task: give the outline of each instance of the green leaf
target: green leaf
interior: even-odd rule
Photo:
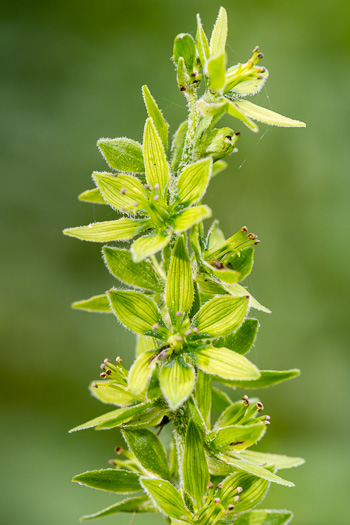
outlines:
[[[198,333],[197,338],[211,337],[216,338],[230,333],[238,328],[243,321],[247,311],[249,302],[249,296],[245,297],[220,296],[213,299],[204,304],[192,321],[191,328],[198,328]]]
[[[151,403],[142,403],[130,407],[120,408],[104,414],[89,421],[74,428],[69,431],[71,433],[77,431],[95,427],[98,427],[98,429],[107,428],[112,428],[121,424],[126,421],[132,417],[136,414],[145,410],[151,406]]]
[[[263,108],[245,100],[241,100],[236,102],[236,104],[240,110],[248,117],[270,125],[285,127],[306,127],[306,124],[300,121],[291,119],[283,116],[270,110]]]
[[[224,378],[235,378],[235,383],[239,387],[240,382],[249,377],[258,379],[260,374],[259,370],[249,361],[245,357],[225,348],[203,347],[193,352],[192,356],[199,368],[206,373]],[[225,379],[224,383],[229,383]]]
[[[111,313],[111,311],[109,303],[108,298],[105,293],[100,295],[94,296],[86,300],[77,301],[72,304],[73,308],[90,312]]]
[[[87,226],[78,227],[66,229],[62,232],[66,235],[83,240],[94,242],[104,242],[130,239],[147,229],[152,225],[150,219],[135,219],[123,218],[118,220],[93,223]]]
[[[219,97],[208,92],[198,101],[198,107],[201,113],[205,117],[214,117],[216,121],[224,112],[227,108],[227,99],[223,97]]]
[[[152,372],[157,363],[156,359],[153,359],[157,352],[154,350],[150,350],[142,353],[138,357],[130,369],[128,377],[128,387],[130,391],[136,396],[144,393],[147,389]]]
[[[201,22],[200,16],[201,15],[197,14],[197,24],[196,45],[197,51],[201,61],[202,66],[203,66],[210,56],[210,53],[208,41],[203,29]]]
[[[167,150],[168,131],[169,125],[164,118],[162,113],[151,94],[148,87],[145,84],[142,88],[142,92],[148,115],[148,116],[152,118],[156,129],[160,137],[165,151]]]
[[[178,64],[180,57],[184,58],[185,65],[188,72],[192,73],[194,66],[196,58],[196,49],[194,41],[191,35],[182,33],[177,35],[174,42],[173,57],[175,64]]]
[[[228,166],[227,162],[226,162],[222,160],[216,160],[213,165],[211,178],[212,178],[222,171],[226,169]]]
[[[210,89],[212,93],[222,93],[225,83],[226,61],[226,56],[224,52],[222,54],[214,56],[208,60],[207,65],[207,72],[209,80]]]
[[[168,403],[171,410],[175,410],[191,395],[195,382],[195,373],[192,367],[184,362],[184,360],[180,357],[172,359],[161,368],[159,377],[160,385],[163,395]]]
[[[158,275],[150,261],[145,260],[139,263],[135,263],[133,260],[129,250],[117,248],[114,248],[106,246],[103,250],[105,262],[112,275],[113,275],[123,282],[133,286],[150,290],[160,293],[164,290],[164,283]]]
[[[292,487],[295,484],[286,480],[264,468],[260,466],[244,460],[240,456],[236,456],[233,454],[227,452],[223,454],[218,454],[218,458],[227,463],[235,467],[239,470],[244,471],[269,481],[286,486]]]
[[[117,138],[115,139],[100,139],[97,144],[102,154],[109,165],[113,168],[119,171],[135,173],[145,173],[145,168],[143,160],[142,147],[139,143],[131,139],[125,138]]]
[[[118,385],[115,382],[97,381],[93,383],[98,387],[90,385],[89,389],[92,395],[101,402],[107,404],[113,404],[121,406],[129,405],[130,403],[135,402],[135,397],[127,390],[126,386]]]
[[[215,249],[226,241],[223,233],[219,226],[219,222],[218,220],[214,220],[214,221],[208,232],[206,243],[206,250],[210,251]]]
[[[138,292],[117,290],[109,290],[108,294],[111,306],[114,312],[122,324],[127,328],[139,334],[160,338],[161,339],[168,334],[168,330],[165,326],[160,312],[155,302],[147,296]]]
[[[274,465],[277,470],[287,469],[303,465],[306,461],[302,458],[298,457],[291,457],[284,455],[267,453],[249,450],[247,450],[241,453],[241,457],[246,460],[257,464],[262,466],[267,465]]]
[[[249,352],[253,345],[255,340],[259,325],[258,319],[246,319],[236,332],[216,340],[212,343],[216,347],[224,347],[234,351],[239,354],[244,355]]]
[[[180,233],[187,230],[196,224],[203,221],[203,220],[211,217],[212,213],[209,207],[205,205],[201,205],[188,208],[172,217],[172,224],[175,232]]]
[[[172,142],[171,153],[172,162],[171,163],[171,168],[176,171],[181,161],[187,130],[188,125],[187,121],[182,122],[177,130],[175,134]]]
[[[102,204],[106,205],[106,203],[101,194],[98,188],[94,188],[94,189],[87,190],[78,195],[78,199],[83,202],[93,203],[94,204]]]
[[[170,173],[161,139],[156,129],[152,118],[147,118],[144,133],[143,150],[147,183],[153,188],[157,183],[159,186],[159,192],[164,197],[170,177]]]
[[[232,425],[220,428],[208,434],[207,437],[208,443],[213,450],[217,451],[223,451],[227,449],[231,451],[241,451],[257,442],[263,435],[266,429],[265,424],[261,421],[257,421],[256,423],[243,425]]]
[[[134,513],[147,513],[156,512],[156,509],[150,501],[148,495],[144,495],[136,497],[127,499],[122,501],[108,507],[96,513],[90,515],[86,515],[81,518],[81,521],[84,521],[112,515],[123,512]]]
[[[196,384],[196,400],[198,408],[208,428],[210,427],[210,421],[212,398],[212,390],[211,385],[212,381],[211,377],[200,370],[199,369],[197,373]]]
[[[190,517],[190,513],[186,507],[181,495],[170,482],[166,481],[167,480],[152,479],[141,477],[140,480],[144,488],[161,512],[174,519],[187,521]]]
[[[258,132],[258,126],[247,116],[245,112],[243,112],[241,108],[238,104],[237,101],[227,99],[226,98],[227,102],[226,110],[228,114],[240,120],[246,125],[254,132]]]
[[[209,481],[209,475],[202,436],[194,422],[190,419],[187,429],[185,440],[185,447],[182,465],[183,480],[183,484],[186,491],[192,499],[198,509],[201,507],[203,498],[207,490],[207,486]]]
[[[146,198],[146,193],[140,181],[135,177],[123,173],[115,175],[112,175],[108,173],[102,173],[94,172],[93,177],[106,202],[115,209],[122,211],[126,209],[134,212],[143,207],[143,203]]]
[[[158,437],[151,431],[147,429],[129,430],[123,429],[122,432],[124,438],[129,448],[142,468],[151,474],[162,478],[169,479],[169,468],[166,453],[162,444]]]
[[[225,52],[228,29],[227,12],[223,7],[220,7],[219,14],[213,29],[210,42],[210,56],[221,54]]]
[[[193,303],[194,293],[192,277],[191,265],[183,236],[179,236],[175,244],[172,254],[169,271],[166,284],[165,295],[165,301],[171,321],[174,326],[178,326],[187,316]]]
[[[230,386],[249,389],[264,388],[272,386],[284,381],[300,376],[300,372],[297,368],[285,371],[280,371],[260,370],[260,377],[255,380],[249,380],[237,381],[233,380],[229,381],[221,381],[219,377],[216,381],[223,382]]]
[[[101,470],[90,471],[77,475],[72,480],[81,484],[93,488],[106,491],[123,494],[135,492],[142,490],[139,480],[139,476],[135,473],[126,470],[116,469],[107,469]]]
[[[215,428],[220,428],[225,427],[231,425],[238,424],[241,418],[245,416],[246,408],[242,402],[242,399],[229,405],[220,415],[218,419],[215,424]],[[258,402],[258,399],[250,398],[249,402],[252,406]]]
[[[283,510],[280,511],[276,510],[254,510],[243,514],[235,518],[235,525],[285,525],[289,524],[293,516],[292,512]]]
[[[172,235],[162,231],[159,232],[155,231],[150,234],[139,238],[133,243],[131,249],[132,255],[134,262],[140,262],[144,259],[156,253],[166,247],[169,243]]]
[[[182,172],[176,184],[178,194],[176,201],[184,205],[192,204],[201,199],[206,189],[211,176],[212,162],[212,158],[206,158],[186,167]]]
[[[227,477],[222,483],[222,489],[220,492],[220,499],[223,506],[227,508],[228,504],[234,504],[234,513],[237,514],[248,510],[256,506],[265,496],[269,487],[269,482],[261,478],[253,476],[244,472],[239,472]],[[242,490],[237,501],[234,499],[237,495],[237,487],[241,487]]]

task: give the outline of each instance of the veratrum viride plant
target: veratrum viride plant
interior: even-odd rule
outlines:
[[[294,486],[279,475],[279,471],[303,464],[303,459],[256,451],[254,446],[264,435],[270,420],[260,399],[237,393],[239,389],[261,389],[298,376],[299,370],[276,371],[260,370],[245,356],[253,346],[259,324],[249,313],[255,309],[269,313],[249,292],[242,281],[251,273],[257,237],[244,226],[226,239],[215,220],[205,236],[203,222],[213,214],[202,200],[211,179],[226,167],[224,157],[235,151],[239,133],[229,128],[214,127],[225,113],[238,119],[254,132],[259,131],[254,121],[285,127],[304,127],[304,124],[255,105],[247,99],[259,91],[267,79],[268,71],[259,64],[263,56],[256,47],[247,63],[226,67],[227,14],[221,7],[209,43],[198,18],[196,40],[190,34],[180,34],[175,38],[173,59],[177,72],[178,85],[188,104],[188,119],[180,125],[168,147],[168,124],[147,87],[142,88],[148,116],[145,125],[142,145],[128,138],[102,139],[97,143],[112,171],[92,174],[96,187],[81,194],[79,200],[111,206],[116,212],[116,219],[65,230],[65,234],[79,239],[101,243],[133,240],[129,249],[115,245],[103,246],[103,257],[108,269],[117,279],[116,288],[72,305],[85,311],[113,313],[122,324],[136,334],[136,359],[128,372],[118,356],[113,364],[107,357],[101,367],[100,379],[90,385],[90,392],[103,403],[119,407],[73,429],[120,429],[126,445],[118,446],[110,468],[85,472],[76,476],[73,480],[86,486],[128,496],[103,510],[81,519],[86,520],[121,513],[162,513],[170,524],[199,524],[234,523],[238,525],[282,525],[290,522],[293,513],[283,510],[255,510],[272,483]],[[158,435],[165,425],[172,428],[171,442],[165,446]],[[233,388],[233,397],[227,395],[228,387]]]

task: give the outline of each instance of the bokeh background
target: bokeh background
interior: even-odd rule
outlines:
[[[103,292],[115,283],[102,263],[100,246],[62,237],[61,229],[115,216],[112,211],[77,202],[76,195],[91,186],[91,171],[106,169],[95,145],[99,137],[128,136],[141,141],[145,114],[140,88],[147,83],[174,130],[185,117],[185,101],[177,89],[171,57],[173,37],[180,32],[195,32],[195,14],[199,11],[208,34],[222,2],[229,14],[229,62],[245,61],[256,44],[260,44],[270,75],[267,86],[254,101],[309,124],[304,131],[261,127],[257,136],[233,119],[225,123],[244,132],[239,142],[239,152],[230,158],[230,169],[213,180],[206,199],[228,235],[246,223],[263,240],[257,251],[254,271],[248,282],[252,292],[274,312],[272,316],[258,315],[263,324],[251,357],[261,368],[302,368],[301,378],[260,393],[273,422],[261,449],[306,457],[307,465],[285,474],[297,484],[295,489],[273,486],[265,502],[265,508],[293,508],[296,525],[344,525],[350,522],[348,506],[349,417],[348,402],[349,365],[348,342],[349,322],[346,313],[349,302],[349,170],[350,4],[345,0],[239,1],[153,0],[17,1],[2,6],[0,26],[1,86],[0,90],[2,179],[0,198],[3,230],[1,256],[1,454],[1,522],[7,525],[75,525],[80,515],[93,512],[117,501],[114,496],[71,484],[71,476],[84,470],[105,467],[120,439],[119,432],[66,434],[69,428],[103,412],[104,407],[88,395],[87,383],[98,374],[100,360],[120,354],[128,366],[133,360],[133,337],[122,329],[113,317],[71,311],[70,302]],[[163,523],[161,516],[146,515],[135,518],[135,524]],[[130,515],[105,518],[105,523],[129,524]]]

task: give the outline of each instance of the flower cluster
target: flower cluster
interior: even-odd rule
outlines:
[[[91,383],[90,392],[103,403],[114,405],[113,409],[71,430],[93,428],[97,430],[119,428],[127,447],[118,444],[115,457],[109,461],[111,468],[86,472],[73,478],[80,484],[120,494],[132,494],[128,498],[83,519],[89,519],[125,512],[162,512],[171,523],[208,524],[233,522],[238,525],[289,523],[292,514],[286,511],[252,510],[264,497],[271,483],[293,486],[276,472],[302,464],[302,459],[250,450],[264,435],[270,422],[261,400],[245,395],[235,402],[227,393],[230,388],[261,389],[298,376],[299,370],[276,371],[259,369],[246,356],[254,344],[259,324],[249,313],[254,309],[271,312],[250,294],[243,282],[252,270],[255,249],[260,240],[244,226],[226,239],[216,220],[204,235],[203,221],[211,216],[211,209],[201,202],[211,179],[226,167],[224,158],[235,151],[240,132],[214,126],[225,113],[237,118],[254,131],[258,130],[254,120],[273,125],[300,127],[305,125],[248,102],[245,97],[259,92],[269,74],[260,64],[263,55],[256,46],[248,62],[226,68],[227,14],[221,7],[209,43],[198,16],[196,41],[188,34],[180,34],[175,39],[173,56],[179,89],[185,94],[189,108],[188,119],[179,126],[168,149],[168,124],[147,87],[142,87],[147,114],[142,144],[128,138],[102,139],[97,143],[112,172],[93,172],[95,187],[79,195],[80,201],[110,205],[120,216],[112,220],[66,229],[63,233],[82,240],[105,243],[134,239],[129,249],[112,245],[103,246],[103,255],[107,268],[120,284],[104,293],[73,304],[76,309],[114,314],[120,323],[136,335],[136,358],[129,371],[125,368],[120,357],[113,362],[107,357],[101,365],[100,378]],[[164,425],[170,425],[173,431],[169,454],[158,436]]]

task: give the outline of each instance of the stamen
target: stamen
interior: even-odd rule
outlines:
[[[102,372],[100,375],[101,378],[104,379],[107,377],[105,372]]]
[[[115,446],[115,451],[118,455],[122,454],[124,449],[123,448],[122,446],[117,446],[116,448]]]
[[[241,228],[241,232],[243,233],[247,233],[248,230],[246,226],[244,226]]]
[[[192,330],[194,334],[198,334],[198,328],[196,327],[194,328],[192,329],[194,330]]]
[[[112,465],[115,465],[115,463],[114,459],[110,459],[109,461],[108,459],[108,463]]]
[[[217,498],[213,498],[215,499],[213,500],[216,505],[219,505],[220,503],[220,498],[216,497]]]
[[[234,498],[234,502],[237,503],[239,500],[239,495],[236,495]]]
[[[185,336],[189,336],[192,332],[193,331],[189,329],[189,331],[188,329],[185,333]]]
[[[154,201],[157,201],[159,199],[159,195],[157,193],[153,198]]]
[[[263,404],[261,402],[257,402],[256,404],[256,408],[257,407],[259,411],[262,411],[264,408]]]
[[[154,189],[157,191],[159,191],[160,186],[159,185],[157,182],[154,186]]]
[[[181,342],[182,342],[182,337],[180,336],[176,336],[176,341]]]
[[[157,323],[156,323],[152,326],[152,330],[154,330],[154,331],[158,329],[159,328],[159,324]]]
[[[100,366],[101,371],[102,370],[105,370],[105,365],[103,362]]]
[[[106,375],[109,376],[111,376],[113,372],[111,369],[107,369],[106,371]]]
[[[123,207],[121,209],[120,207],[120,211],[123,213],[126,213],[128,211]]]
[[[213,488],[213,483],[210,481],[209,480],[207,487],[207,489],[209,489]]]
[[[106,363],[110,363],[111,362],[110,359],[106,358],[104,360],[105,365]]]
[[[237,486],[237,490],[236,488],[238,494],[242,493],[243,491],[243,489],[240,485],[238,488]]]
[[[234,509],[234,505],[233,504],[229,504],[228,507],[228,511],[232,511]]]
[[[116,359],[116,362],[121,363],[122,361],[122,359],[119,355]]]
[[[178,311],[177,313],[176,311],[176,316],[179,317],[180,317],[184,314],[180,311]]]
[[[120,193],[123,195],[125,195],[127,191],[125,188],[121,188]]]
[[[149,184],[144,184],[143,186],[146,190],[150,189],[150,188]]]
[[[98,386],[94,381],[91,385],[91,387],[96,388],[98,388]]]
[[[223,486],[222,483],[218,483],[217,485],[217,489],[222,489]]]

